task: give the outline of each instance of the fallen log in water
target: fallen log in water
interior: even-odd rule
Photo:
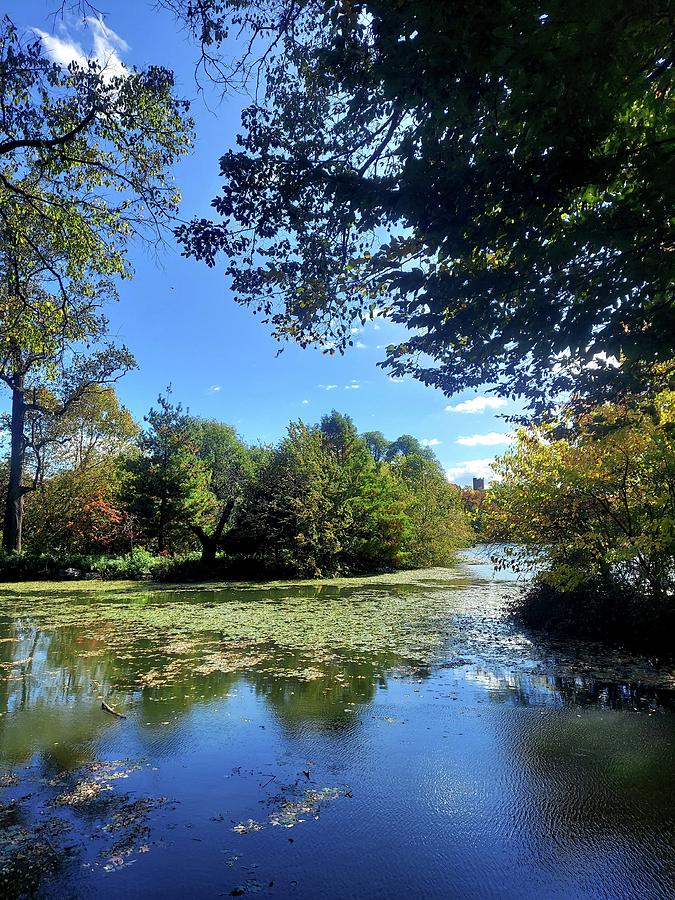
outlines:
[[[127,719],[126,715],[121,714],[108,705],[104,700],[101,704],[101,709],[107,712],[112,715],[121,719]]]

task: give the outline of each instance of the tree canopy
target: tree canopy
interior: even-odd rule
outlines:
[[[390,462],[372,452],[372,433],[360,436],[351,419],[334,410],[313,428],[300,421],[289,424],[288,435],[269,455],[244,492],[227,548],[257,562],[261,570],[303,577],[314,577],[361,573],[393,568],[444,565],[451,560],[458,548],[471,542],[470,530],[459,501],[459,492],[447,483],[441,465],[408,436],[399,439],[401,448]]]
[[[0,217],[4,240],[25,248],[42,264],[42,280],[50,279],[63,292],[70,278],[95,264],[98,275],[129,274],[126,252],[130,233],[159,237],[162,225],[167,225],[179,207],[180,193],[169,170],[172,163],[192,147],[192,123],[187,114],[188,102],[175,97],[172,72],[156,65],[144,70],[109,71],[94,59],[64,67],[49,59],[40,39],[26,43],[8,17],[4,17],[0,29]],[[37,233],[50,236],[45,250],[35,238]],[[66,259],[52,258],[58,249]]]
[[[672,596],[673,562],[675,555],[675,392],[665,391],[658,394],[653,403],[602,404],[566,423],[562,434],[551,426],[521,430],[516,447],[502,456],[495,466],[502,480],[494,487],[490,526],[498,536],[516,542],[523,548],[511,550],[511,560],[517,565],[538,563],[543,567],[539,577],[566,592],[596,577],[610,586],[630,587],[642,598],[663,601]]]
[[[660,0],[618,0],[592,5],[574,0],[429,3],[425,0],[330,0],[206,3],[168,3],[191,24],[210,60],[233,20],[268,40],[262,58],[264,93],[245,110],[239,149],[227,151],[220,160],[224,191],[213,200],[214,220],[200,219],[177,230],[186,254],[213,264],[222,252],[238,300],[264,315],[278,338],[325,345],[332,352],[350,345],[352,322],[383,314],[409,328],[409,337],[388,348],[385,364],[397,375],[408,372],[448,393],[487,383],[540,404],[564,390],[599,393],[644,388],[656,366],[675,357],[673,301],[673,199],[672,20]]]

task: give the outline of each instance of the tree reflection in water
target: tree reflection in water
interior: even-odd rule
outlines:
[[[445,580],[439,571],[345,584],[243,585],[221,589],[152,590],[145,586],[56,587],[32,586],[8,591],[0,606],[0,752],[4,773],[17,772],[20,784],[5,788],[9,799],[31,796],[1,821],[7,843],[36,838],[40,822],[60,820],[70,827],[68,842],[80,847],[82,892],[103,889],[95,874],[105,866],[125,866],[168,838],[201,867],[201,889],[210,891],[208,848],[235,822],[269,816],[269,803],[290,792],[339,788],[346,797],[346,781],[359,785],[348,811],[335,810],[313,837],[339,849],[346,820],[373,835],[373,806],[392,823],[377,840],[403,840],[407,820],[421,822],[430,854],[421,860],[401,853],[376,861],[381,879],[419,879],[422,865],[428,896],[460,894],[469,872],[485,872],[474,884],[509,886],[506,895],[531,896],[533,888],[553,895],[565,883],[580,896],[643,896],[658,882],[670,885],[664,868],[674,779],[672,761],[673,707],[667,671],[649,670],[647,661],[593,656],[582,646],[552,649],[514,630],[503,617],[503,586],[460,569]],[[142,858],[153,891],[168,877],[158,863]],[[305,858],[305,876],[322,877],[321,853]],[[102,698],[130,716],[124,723],[101,711]],[[342,888],[323,879],[322,896],[336,898]],[[500,867],[507,852],[519,862],[507,876]],[[126,822],[126,845],[113,829]],[[66,846],[66,838],[50,837],[49,846]],[[351,844],[351,865],[358,868],[358,853]],[[115,863],[114,844],[126,848]],[[74,798],[70,806],[57,802],[59,796]],[[181,800],[168,808],[162,797]]]

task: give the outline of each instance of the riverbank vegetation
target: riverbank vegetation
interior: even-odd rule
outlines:
[[[538,557],[540,575],[522,611],[548,627],[591,623],[582,611],[592,595],[598,634],[642,632],[654,635],[670,620],[674,591],[671,417],[666,408],[675,359],[673,217],[672,22],[659,3],[617,0],[590,8],[569,2],[455,5],[419,1],[239,4],[237,19],[256,36],[275,34],[271,52],[263,60],[267,91],[244,111],[239,145],[221,157],[222,188],[210,219],[196,218],[176,232],[186,254],[213,266],[221,257],[239,302],[263,314],[278,339],[345,349],[352,343],[352,326],[380,314],[410,329],[400,342],[388,345],[383,365],[396,376],[409,374],[450,394],[488,384],[497,395],[522,398],[531,417],[514,450],[500,463],[501,484],[489,498],[466,496],[473,523],[481,535],[507,537]],[[206,68],[228,18],[228,8],[206,2],[198,12],[174,4],[194,33],[210,39]],[[606,52],[597,57],[598,34]]]
[[[499,564],[537,572],[534,584],[526,591],[519,612],[524,622],[553,631],[570,631],[597,638],[620,638],[668,649],[675,621],[675,391],[663,389],[651,399],[642,397],[594,405],[582,411],[569,410],[554,422],[520,430],[516,446],[499,460],[496,467],[501,479],[489,494],[487,519],[492,538],[516,542]]]
[[[42,457],[39,474],[28,470],[25,476],[37,485],[25,498],[25,550],[20,554],[6,552],[0,561],[0,574],[6,580],[65,577],[188,579],[231,575],[322,577],[445,564],[473,538],[458,488],[449,484],[435,454],[408,434],[389,442],[380,433],[359,434],[350,418],[333,411],[313,427],[301,421],[290,423],[286,437],[277,446],[249,446],[225,423],[191,416],[167,394],[149,411],[142,429],[119,403],[112,387],[92,389],[59,420],[59,438]]]

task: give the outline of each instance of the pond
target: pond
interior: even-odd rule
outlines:
[[[0,897],[150,897],[399,898],[654,898],[675,896],[673,789],[675,785],[673,672],[650,661],[589,644],[547,642],[510,625],[505,608],[520,586],[473,553],[453,567],[356,580],[168,588],[148,584],[82,583],[3,585],[0,595]]]

